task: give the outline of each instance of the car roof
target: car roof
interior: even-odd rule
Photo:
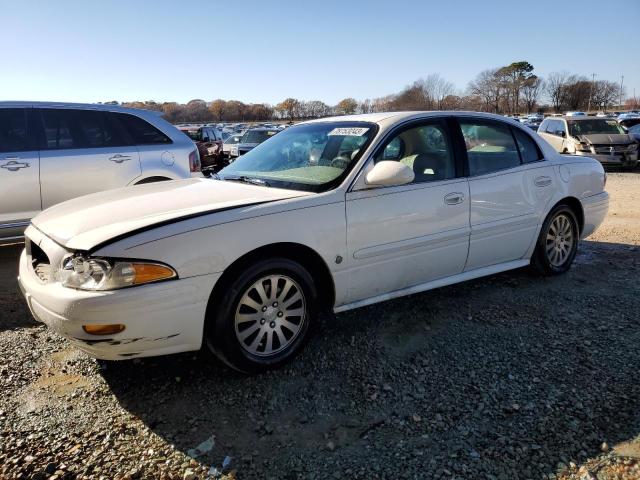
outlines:
[[[381,126],[387,126],[409,120],[415,119],[446,116],[483,118],[489,120],[499,120],[503,122],[508,122],[517,125],[522,125],[520,122],[508,117],[496,114],[472,111],[446,111],[412,111],[390,112],[336,116],[311,120],[298,123],[296,125],[313,123],[332,122],[366,122],[375,123]]]
[[[92,110],[113,111],[126,113],[147,112],[154,113],[161,116],[164,113],[158,111],[125,107],[119,105],[109,104],[96,104],[78,103],[64,102],[42,101],[0,101],[0,108],[27,108],[31,107],[40,108],[68,108]]]

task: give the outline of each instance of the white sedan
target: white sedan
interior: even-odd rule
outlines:
[[[34,218],[26,232],[26,247],[20,259],[20,282],[33,316],[94,357],[114,360],[196,350],[204,345],[237,370],[254,373],[283,364],[301,350],[321,308],[338,312],[531,264],[545,275],[567,272],[575,257],[579,239],[589,236],[603,220],[609,207],[602,164],[588,157],[564,157],[519,123],[496,115],[453,112],[416,113],[384,113],[330,118],[298,124],[279,133],[219,172],[217,179],[191,179],[138,186],[90,195],[54,206]]]

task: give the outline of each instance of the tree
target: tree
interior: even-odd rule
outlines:
[[[288,98],[276,105],[275,109],[279,112],[282,117],[287,119],[291,121],[298,117],[301,104],[299,100],[292,98]]]
[[[227,102],[221,99],[213,100],[209,106],[209,110],[211,114],[216,120],[221,121],[223,120],[227,111]]]
[[[351,98],[345,98],[338,103],[335,108],[337,113],[341,115],[345,115],[354,114],[358,107],[358,103],[355,99]]]
[[[533,112],[541,94],[544,89],[544,81],[539,77],[533,75],[524,82],[521,90],[527,113]]]
[[[546,92],[552,103],[555,112],[559,112],[562,108],[565,102],[567,85],[572,81],[571,75],[567,72],[553,72],[547,77],[546,86]]]
[[[510,94],[511,102],[512,102],[510,106],[513,113],[517,113],[519,110],[519,106],[520,92],[525,83],[534,75],[531,72],[535,69],[531,64],[525,61],[521,61],[517,62],[514,62],[507,66],[498,69],[497,74],[505,81],[505,85]]]
[[[498,69],[485,70],[479,73],[474,81],[470,82],[468,89],[471,94],[480,97],[484,102],[484,110],[490,112],[499,113],[501,101],[503,98],[503,83]]]

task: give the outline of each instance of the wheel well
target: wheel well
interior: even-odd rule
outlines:
[[[171,180],[170,178],[161,176],[152,176],[141,180],[135,183],[135,185],[139,185],[143,184],[152,183]]]
[[[335,287],[331,273],[324,259],[315,251],[309,247],[295,243],[283,242],[264,246],[254,250],[237,259],[226,269],[215,285],[209,301],[209,305],[214,305],[221,297],[228,285],[250,264],[256,261],[274,257],[285,258],[295,261],[304,267],[315,281],[320,304],[324,308],[331,309],[335,300]]]
[[[580,202],[577,198],[573,197],[566,197],[555,204],[553,208],[561,204],[564,204],[568,206],[572,209],[575,214],[578,221],[578,226],[579,232],[583,232],[584,222],[584,212],[582,206]]]

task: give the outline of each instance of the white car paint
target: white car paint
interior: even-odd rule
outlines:
[[[91,292],[69,289],[52,280],[43,283],[36,275],[24,251],[20,261],[20,283],[34,316],[74,342],[78,347],[99,358],[118,359],[200,349],[209,297],[220,276],[238,259],[268,244],[291,243],[306,247],[317,254],[329,270],[333,285],[319,286],[335,292],[332,308],[337,312],[412,293],[528,265],[542,224],[552,207],[567,197],[579,201],[585,216],[580,238],[590,235],[602,222],[608,209],[608,195],[604,189],[604,171],[599,163],[586,157],[563,157],[543,140],[531,134],[546,159],[481,176],[388,187],[371,187],[364,179],[372,167],[372,154],[394,128],[414,120],[460,114],[456,112],[407,112],[338,117],[330,121],[369,121],[379,125],[376,137],[340,186],[320,194],[204,179],[139,186],[91,195],[57,205],[34,218],[25,236],[47,254],[52,265],[59,264],[64,256],[79,251],[98,257],[153,260],[172,266],[179,276],[175,280],[111,291]],[[84,322],[103,323],[111,321],[126,323],[128,330],[110,337],[110,342],[95,343],[96,338],[81,329]],[[529,133],[520,123],[488,114],[465,113],[465,117],[500,120]]]

